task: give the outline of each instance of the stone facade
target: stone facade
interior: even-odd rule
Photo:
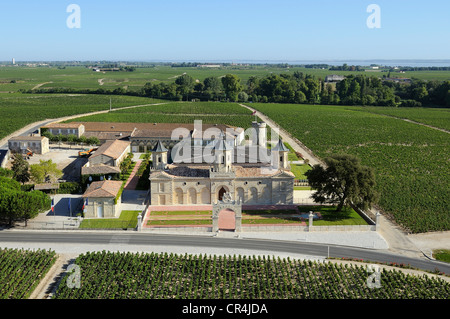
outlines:
[[[119,200],[117,204],[114,204],[114,198],[91,198],[88,205],[85,206],[84,215],[85,218],[115,218],[120,216],[121,208],[121,204]]]
[[[28,148],[30,150],[36,154],[44,154],[49,152],[49,138],[42,136],[17,136],[12,138],[8,142],[8,146],[11,152],[16,153],[26,153]]]
[[[85,128],[83,124],[77,123],[53,123],[41,128],[41,132],[44,129],[48,130],[51,134],[55,135],[59,135],[59,134],[67,136],[68,135],[74,135],[78,137],[78,138],[82,136],[85,132]]]
[[[227,192],[234,198],[241,201],[243,205],[289,205],[293,203],[293,188],[294,176],[290,171],[276,170],[272,175],[240,176],[236,176],[235,170],[227,173],[213,174],[201,177],[178,176],[174,166],[167,171],[153,171],[150,176],[151,186],[151,205],[182,205],[205,204],[213,204],[221,200],[224,193]],[[190,167],[185,167],[187,171],[196,171],[200,170],[206,173],[210,173],[211,167],[192,166]],[[250,167],[239,167],[233,166],[234,169],[241,170],[249,170],[256,171],[260,168]]]
[[[122,184],[122,181],[112,181],[109,180],[105,181],[100,181],[92,182],[86,190],[83,196],[83,201],[85,201],[84,211],[84,218],[114,218],[120,216],[121,208],[121,196],[119,196]]]

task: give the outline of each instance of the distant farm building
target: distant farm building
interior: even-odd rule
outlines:
[[[337,82],[341,81],[345,79],[345,76],[337,75],[327,75],[325,78],[325,82]]]
[[[382,79],[385,81],[399,83],[409,83],[407,84],[411,83],[411,79],[409,78],[384,78],[386,79]]]
[[[222,66],[219,64],[203,64],[201,65],[197,65],[197,67],[204,68],[219,68]]]

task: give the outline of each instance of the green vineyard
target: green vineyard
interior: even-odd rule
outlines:
[[[99,95],[69,94],[41,94],[37,95],[21,94],[0,94],[0,118],[2,124],[0,128],[0,139],[27,125],[37,121],[91,112],[109,110],[111,101],[111,107],[114,108],[155,103],[162,101],[143,97]]]
[[[235,103],[201,102],[173,102],[160,105],[153,105],[136,108],[127,109],[101,114],[92,115],[75,119],[72,121],[83,122],[107,122],[162,123],[178,123],[193,124],[195,120],[200,120],[205,124],[225,124],[246,129],[251,128],[252,123],[255,119],[250,110],[242,107]],[[257,121],[262,121],[258,117]]]
[[[433,231],[444,231],[450,229],[450,168],[448,164],[450,151],[449,134],[420,125],[407,122],[400,119],[372,113],[375,108],[340,106],[274,104],[252,104],[252,105],[294,136],[321,158],[334,154],[350,154],[358,156],[363,164],[375,169],[377,188],[381,195],[379,206],[387,213],[393,216],[397,222],[414,233]],[[413,113],[422,118],[432,119],[441,114],[443,119],[448,112],[439,112],[431,109]],[[406,111],[400,110],[396,115],[405,117]],[[390,111],[380,107],[379,112]]]
[[[27,299],[54,263],[56,260],[56,254],[52,251],[38,250],[36,251],[0,248],[0,299]]]
[[[380,270],[380,285],[377,289],[367,283],[371,273],[366,267],[328,262],[309,261],[266,256],[232,256],[182,255],[163,253],[104,252],[88,252],[79,256],[75,261],[79,271],[79,288],[73,286],[73,282],[69,282],[74,276],[70,272],[63,277],[54,296],[57,299],[261,299],[375,299],[408,298],[445,299],[450,298],[450,284],[442,279],[425,276],[412,276],[396,270]]]

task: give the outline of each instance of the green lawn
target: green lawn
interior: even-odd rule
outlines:
[[[181,226],[182,225],[212,225],[212,220],[210,219],[198,219],[180,220],[175,219],[171,220],[149,220],[146,225],[153,226],[157,226],[155,225],[161,226],[168,225],[172,226],[177,225]]]
[[[210,211],[152,211],[150,214],[150,215],[155,216],[168,216],[187,215],[210,215],[213,213]]]
[[[298,206],[300,212],[304,212],[306,213],[310,211],[317,212],[321,213],[322,219],[320,220],[314,220],[313,224],[316,226],[335,225],[367,225],[367,223],[356,211],[351,208],[345,208],[340,212],[335,212],[336,206]]]
[[[433,257],[438,260],[450,263],[450,250],[446,249],[439,249],[441,250],[437,250],[433,251]]]
[[[313,189],[309,186],[294,186],[294,188],[292,189],[297,190],[309,190]]]
[[[266,209],[268,210],[246,210],[241,213],[244,215],[275,215],[284,214],[282,215],[291,214],[297,214],[297,211],[292,209],[284,210],[272,210]]]
[[[104,229],[113,228],[135,228],[137,225],[137,217],[140,211],[129,211],[123,210],[118,218],[114,218],[92,219],[84,219],[81,223],[80,228],[87,229],[92,228],[96,228],[96,229],[100,228]]]
[[[308,178],[304,175],[306,171],[310,170],[311,168],[309,165],[305,164],[291,164],[291,172],[295,175],[295,179],[300,179],[304,180]]]
[[[151,153],[149,152],[145,153],[142,153],[139,158],[140,159],[146,159],[146,158],[151,156]]]
[[[267,217],[269,218],[255,219],[242,219],[242,223],[243,225],[254,224],[284,224],[301,223],[300,219],[296,218],[281,218]]]

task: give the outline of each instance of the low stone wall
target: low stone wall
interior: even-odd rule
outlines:
[[[314,226],[309,229],[309,231],[317,232],[336,231],[376,231],[376,226],[374,225],[325,225],[323,226]]]
[[[293,226],[287,225],[280,226],[278,225],[256,225],[248,226],[242,225],[241,231],[244,232],[301,232],[308,231],[308,226],[292,225]]]
[[[182,227],[184,226],[178,227],[175,226],[171,227],[156,227],[152,226],[154,227],[143,227],[142,230],[146,232],[168,232],[166,231],[175,232],[212,232],[212,227],[210,226],[204,227],[206,226],[188,226]]]

